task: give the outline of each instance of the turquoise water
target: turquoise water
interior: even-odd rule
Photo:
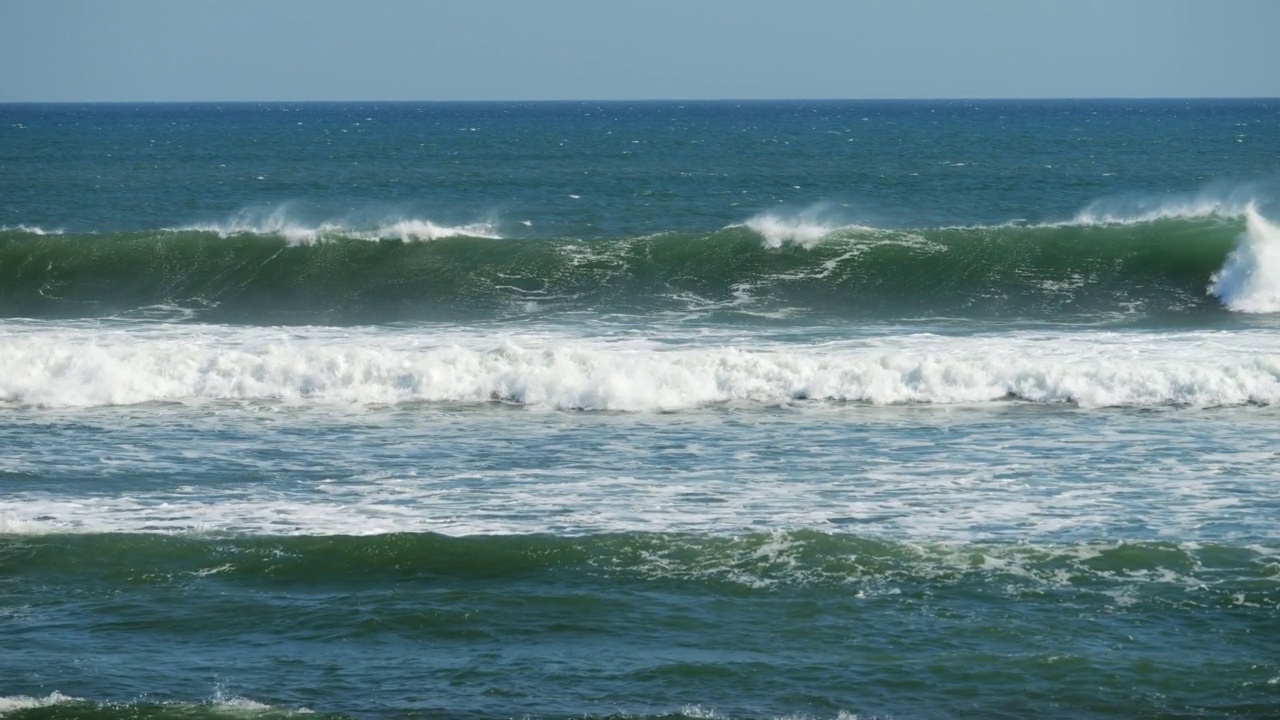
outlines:
[[[1280,713],[1280,506],[1275,490],[1280,391],[1280,102],[1226,101],[406,104],[0,106],[0,582],[0,711],[6,718],[255,717],[449,718],[1272,717]]]

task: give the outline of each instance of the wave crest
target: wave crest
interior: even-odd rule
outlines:
[[[288,205],[267,210],[249,209],[241,211],[223,223],[201,223],[168,229],[172,232],[207,232],[226,238],[247,235],[274,236],[283,238],[292,245],[312,244],[329,239],[345,238],[375,241],[385,239],[408,241],[426,241],[452,237],[472,237],[488,239],[501,239],[496,224],[489,222],[479,222],[456,225],[439,224],[426,219],[389,217],[370,222],[347,220],[329,220],[318,222],[309,222],[297,218]]]
[[[41,226],[33,225],[20,224],[12,226],[0,226],[0,232],[22,233],[37,236],[56,235],[60,235],[65,232],[61,229],[47,229]]]
[[[1083,226],[1110,225],[1134,225],[1173,220],[1220,219],[1242,219],[1267,196],[1257,185],[1248,184],[1227,189],[1211,188],[1192,195],[1175,195],[1171,196],[1106,198],[1095,201],[1082,210],[1067,224]]]
[[[225,223],[177,229],[50,237],[18,232],[0,237],[0,315],[11,317],[111,317],[159,306],[190,309],[197,320],[221,322],[347,324],[466,318],[564,311],[607,312],[800,314],[865,319],[954,317],[1143,322],[1177,316],[1280,311],[1280,258],[1272,258],[1276,225],[1262,215],[1261,206],[1248,206],[1240,220],[1206,218],[1121,225],[1013,225],[906,230],[842,224],[816,208],[793,215],[767,213],[713,232],[591,238],[531,237],[519,232],[500,244],[498,229],[485,222],[449,226],[415,218],[306,224],[279,207],[266,214],[244,213]],[[454,242],[418,242],[454,237]]]
[[[833,221],[822,219],[818,213],[808,211],[790,216],[769,213],[758,214],[741,225],[729,227],[745,227],[761,235],[767,247],[776,248],[789,243],[810,247],[817,244],[829,236],[843,230],[857,230],[872,231],[872,228],[853,224],[840,224]]]

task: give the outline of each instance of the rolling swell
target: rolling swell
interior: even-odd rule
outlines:
[[[976,704],[996,708],[997,717],[1029,717],[1045,706],[1064,709],[1059,716],[1266,716],[1273,706],[1276,547],[1163,542],[1048,544],[917,544],[811,531],[722,536],[628,533],[578,537],[393,535],[300,537],[217,537],[148,535],[0,536],[0,595],[21,586],[36,601],[17,609],[18,647],[55,642],[70,616],[108,642],[118,638],[132,664],[110,657],[97,662],[93,700],[73,684],[0,699],[0,714],[23,719],[287,717],[305,707],[322,716],[441,718],[549,717],[738,718],[889,716],[965,717]],[[169,692],[152,697],[147,662],[185,656],[193,646],[229,648],[234,696],[220,688],[207,700],[214,679],[200,669],[166,677]],[[348,673],[333,658],[378,669],[377,675]],[[1220,632],[1199,633],[1207,617],[1222,618]],[[265,679],[257,668],[283,665]],[[318,685],[307,671],[325,673]]]
[[[749,224],[703,234],[678,232],[614,239],[492,238],[445,235],[421,242],[334,230],[301,244],[286,234],[245,232],[228,235],[201,229],[89,234],[46,234],[27,228],[0,230],[0,316],[40,318],[107,317],[159,306],[178,309],[202,321],[283,324],[339,324],[511,317],[543,312],[794,314],[870,320],[927,317],[1057,318],[1117,314],[1136,319],[1222,312],[1222,302],[1207,293],[1242,237],[1252,234],[1255,219],[1165,218],[1129,224],[940,228],[913,230],[843,227],[816,236],[772,237]]]
[[[478,535],[454,537],[429,533],[403,533],[363,536],[220,536],[144,534],[0,535],[0,554],[10,575],[44,583],[96,581],[90,585],[110,594],[121,588],[185,588],[233,585],[339,591],[352,587],[393,591],[415,584],[423,588],[459,585],[501,588],[510,584],[609,589],[658,585],[711,593],[771,593],[803,588],[820,594],[858,589],[895,595],[909,588],[985,590],[1003,595],[1035,590],[1090,595],[1123,586],[1157,602],[1268,607],[1280,604],[1280,586],[1276,586],[1280,549],[1273,547],[1163,542],[1098,542],[1078,544],[903,542],[813,529],[714,536],[674,533],[614,533],[572,537],[541,535]]]

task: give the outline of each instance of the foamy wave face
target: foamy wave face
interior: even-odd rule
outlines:
[[[193,231],[214,233],[225,238],[240,235],[273,235],[283,238],[291,244],[312,244],[326,239],[351,238],[367,240],[394,239],[405,241],[427,241],[450,237],[471,237],[500,239],[496,226],[491,223],[473,223],[454,226],[437,224],[428,220],[411,218],[387,218],[374,222],[359,222],[340,220],[310,223],[297,219],[289,206],[285,205],[268,210],[243,210],[224,223],[199,224],[173,229],[177,231]]]
[[[1208,293],[1218,298],[1230,309],[1238,312],[1261,313],[1280,312],[1280,227],[1264,219],[1254,206],[1246,209],[1247,226],[1238,243],[1220,271],[1213,276]]]
[[[1280,403],[1280,340],[1267,333],[1159,335],[1093,334],[951,338],[925,335],[808,346],[783,345],[746,350],[731,346],[667,347],[650,340],[613,342],[574,338],[527,337],[503,341],[477,333],[462,335],[447,344],[428,333],[313,329],[291,332],[261,328],[180,328],[149,326],[147,330],[72,328],[37,333],[27,325],[0,334],[0,402],[29,406],[80,407],[159,402],[235,400],[376,405],[412,402],[483,403],[502,401],[543,408],[630,411],[674,411],[721,403],[772,405],[817,401],[889,404],[955,404],[1017,400],[1041,403],[1071,403],[1086,407],[1180,405],[1202,407]]]
[[[0,696],[0,714],[45,707],[66,703],[83,701],[81,698],[67,696],[55,691],[44,697],[20,696]]]

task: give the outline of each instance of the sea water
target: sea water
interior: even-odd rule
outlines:
[[[0,712],[6,719],[246,717],[459,718],[1276,717],[1280,708],[1280,101],[1187,101],[49,105],[0,105]]]

